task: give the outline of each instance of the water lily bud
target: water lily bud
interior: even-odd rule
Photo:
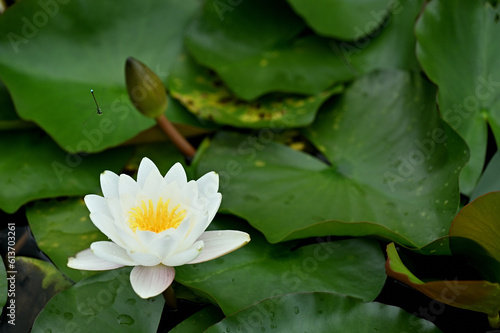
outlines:
[[[165,89],[159,77],[154,73],[145,65],[141,62],[129,56],[126,61],[125,71],[127,91],[132,102],[139,111],[146,116],[152,118],[156,118],[164,113],[167,107],[167,97]]]

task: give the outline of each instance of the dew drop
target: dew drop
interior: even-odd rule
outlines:
[[[69,312],[65,312],[67,313],[64,313],[64,318],[67,320],[71,320],[73,318],[73,314]]]
[[[136,300],[132,298],[129,299],[124,302],[129,305],[134,305],[136,302]]]
[[[126,325],[130,326],[130,325],[134,324],[135,320],[131,317],[130,316],[125,314],[122,314],[117,317],[118,323],[122,325]]]
[[[231,331],[229,326],[228,328],[227,326],[226,331],[226,332],[230,332]]]
[[[49,328],[48,328],[44,330],[44,333],[52,333],[52,330]]]
[[[295,314],[298,314],[299,312],[299,307],[298,306],[294,306],[294,310]]]

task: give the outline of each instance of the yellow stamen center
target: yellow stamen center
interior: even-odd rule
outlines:
[[[177,228],[186,216],[186,210],[177,211],[180,205],[178,205],[170,211],[168,209],[170,198],[164,204],[162,198],[160,198],[155,209],[152,200],[150,199],[147,205],[144,200],[140,206],[131,209],[130,214],[129,223],[130,227],[134,232],[138,229],[142,231],[146,230],[158,233],[170,228]]]

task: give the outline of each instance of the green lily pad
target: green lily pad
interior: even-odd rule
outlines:
[[[219,132],[197,162],[197,174],[201,175],[211,170],[219,172],[223,199],[221,209],[242,217],[263,233],[271,243],[314,236],[339,235],[364,236],[373,235],[394,240],[408,247],[418,248],[448,234],[449,227],[459,205],[458,176],[468,157],[468,151],[464,142],[439,116],[435,109],[434,88],[418,74],[396,71],[383,71],[361,78],[348,88],[342,97],[322,107],[315,123],[305,133],[330,162],[331,166],[306,154],[272,142],[274,133],[270,131],[264,135],[245,136],[233,133]]]
[[[32,332],[72,332],[78,329],[90,330],[97,332],[156,332],[158,327],[164,303],[163,295],[145,300],[140,298],[132,289],[129,278],[131,267],[99,273],[80,281],[67,290],[53,297],[35,321]]]
[[[8,286],[7,275],[5,267],[3,261],[0,264],[0,316],[2,313],[3,308],[6,303],[7,299],[7,294]]]
[[[14,317],[8,317],[12,310],[6,309],[7,320],[14,319],[15,326],[5,325],[10,328],[15,328],[14,332],[29,332],[33,323],[40,312],[51,298],[58,293],[70,287],[72,283],[62,275],[52,263],[28,257],[15,257],[15,273],[9,273],[9,277],[13,277],[16,282],[14,290],[10,291],[9,304],[14,299]]]
[[[500,284],[487,281],[463,281],[451,280],[424,282],[413,274],[405,265],[401,260],[393,242],[387,246],[388,258],[386,264],[387,274],[392,277],[416,289],[431,298],[452,306],[469,310],[485,313],[492,318],[497,317],[500,310]]]
[[[500,37],[500,26],[497,22],[500,12],[500,7],[492,5],[491,1],[462,1],[445,0],[429,2],[416,25],[417,47],[417,56],[428,77],[439,86],[438,99],[440,110],[444,117],[466,140],[471,150],[471,158],[460,178],[461,191],[468,195],[472,192],[480,176],[484,164],[487,139],[487,123],[491,126],[497,142],[500,143],[500,106],[499,102],[500,90],[500,58],[496,56],[500,51],[500,46],[497,42]]]
[[[23,1],[10,8],[0,17],[0,47],[3,51],[0,55],[0,75],[11,93],[16,109],[21,118],[34,121],[55,139],[59,145],[70,152],[80,151],[78,145],[87,139],[84,131],[100,131],[102,138],[95,144],[83,147],[84,152],[96,152],[119,144],[133,137],[143,130],[154,125],[154,121],[143,116],[134,109],[126,93],[124,75],[125,60],[132,56],[145,63],[164,80],[182,45],[182,32],[188,21],[199,7],[199,1],[155,0],[144,3],[126,1],[119,4],[94,0],[75,0],[60,2],[49,2]],[[99,118],[89,89],[93,89],[103,113]]]
[[[33,206],[27,207],[26,214],[32,231],[39,247],[65,275],[75,281],[96,274],[92,271],[77,270],[67,267],[68,258],[75,255],[79,251],[89,248],[92,242],[108,240],[106,236],[89,220],[89,212],[82,198],[71,198],[66,200],[37,201]]]
[[[3,184],[0,189],[0,209],[10,213],[17,211],[23,204],[36,199],[66,196],[82,195],[99,191],[99,174],[105,170],[119,171],[131,154],[131,148],[116,148],[102,153],[90,155],[84,154],[70,154],[63,151],[44,133],[40,131],[23,131],[16,131],[0,132],[0,154],[2,158],[0,165],[0,183]],[[91,142],[99,137],[90,134],[86,141],[81,141],[79,145],[92,146]]]
[[[332,51],[328,39],[314,35],[299,35],[305,28],[304,22],[292,10],[285,0],[268,1],[264,0],[240,1],[237,6],[230,6],[233,10],[229,9],[221,10],[217,5],[219,1],[206,3],[200,16],[191,23],[186,31],[186,45],[190,53],[198,63],[214,70],[235,94],[245,100],[252,100],[268,92],[285,92],[315,95],[322,92],[335,83],[351,79],[353,76],[343,62],[340,55]]]
[[[341,85],[312,96],[285,94],[269,94],[250,102],[243,101],[230,92],[216,76],[210,73],[208,69],[196,64],[188,55],[184,54],[178,60],[169,78],[169,87],[171,95],[178,100],[194,114],[203,119],[226,125],[238,127],[260,128],[271,126],[285,128],[306,126],[313,122],[316,113],[322,103],[334,93],[339,93],[343,90]]]
[[[297,292],[313,292],[320,291],[333,292],[352,296],[365,301],[370,301],[376,298],[383,286],[386,279],[383,268],[384,259],[377,242],[363,239],[353,239],[312,244],[295,249],[297,242],[291,242],[275,245],[269,245],[262,236],[250,228],[244,226],[233,218],[216,217],[209,228],[217,230],[238,229],[249,233],[252,239],[250,243],[232,253],[206,263],[176,267],[176,281],[191,288],[196,292],[212,297],[227,315],[244,308],[256,302],[275,295]]]
[[[203,332],[209,327],[215,324],[224,318],[224,316],[220,309],[214,306],[210,306],[199,311],[182,322],[169,331],[169,333],[174,333],[197,332]]]
[[[307,24],[319,34],[344,40],[352,40],[359,39],[376,31],[393,10],[397,10],[398,7],[402,7],[399,1],[375,0],[341,0],[319,1],[295,0],[288,0],[293,9],[306,20]]]
[[[500,179],[499,175],[500,167],[500,153],[498,150],[488,164],[481,177],[476,187],[472,193],[470,197],[470,201],[471,201],[489,192],[500,191]]]
[[[400,308],[379,303],[363,303],[358,300],[345,296],[321,292],[316,293],[296,293],[274,297],[255,304],[241,311],[231,315],[216,325],[212,326],[205,332],[209,333],[238,331],[253,332],[269,330],[275,330],[279,332],[384,332],[435,333],[442,332],[430,322],[413,316]]]

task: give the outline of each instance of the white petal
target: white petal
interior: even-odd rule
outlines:
[[[141,160],[138,170],[137,177],[137,184],[142,188],[144,188],[144,185],[146,180],[151,173],[152,173],[161,178],[163,178],[160,172],[156,166],[149,158],[145,157]]]
[[[214,197],[210,198],[210,200],[207,204],[206,208],[205,208],[208,212],[209,217],[208,218],[208,223],[210,223],[213,219],[219,208],[221,203],[222,197],[221,193],[217,193]]]
[[[107,261],[95,255],[90,248],[77,253],[75,257],[69,257],[67,266],[74,269],[95,271],[116,269],[124,266]]]
[[[119,236],[115,226],[114,220],[105,214],[99,213],[91,213],[89,217],[95,226],[105,235],[114,242],[123,247],[127,246],[125,244]]]
[[[89,194],[84,197],[84,201],[87,207],[91,213],[93,213],[97,212],[106,214],[110,216],[111,218],[111,216],[110,212],[108,208],[107,201],[105,198],[98,195],[93,194]]]
[[[197,182],[200,195],[204,197],[209,198],[213,196],[217,193],[218,193],[219,183],[219,177],[217,173],[212,171],[207,173],[201,177],[195,182]]]
[[[121,265],[129,266],[133,266],[137,265],[124,249],[112,242],[105,241],[93,242],[90,247],[93,253],[98,257],[111,262]]]
[[[161,196],[162,192],[166,186],[163,177],[158,173],[153,172],[148,175],[149,176],[145,179],[143,187],[143,191],[141,192],[142,198],[137,198],[144,201],[148,202],[150,198],[155,205]],[[162,198],[165,200],[167,198]]]
[[[210,222],[208,220],[208,214],[204,214],[203,216],[192,216],[190,220],[189,219],[190,225],[190,229],[187,235],[180,245],[178,251],[184,251],[191,247],[193,243],[195,243],[198,239],[203,233],[208,226]]]
[[[161,263],[161,259],[156,255],[152,253],[146,252],[137,252],[129,251],[128,255],[139,265],[144,266],[155,266]]]
[[[170,182],[175,182],[181,187],[187,184],[187,177],[183,167],[179,162],[176,162],[170,169],[167,173],[164,178],[167,184],[172,183]]]
[[[203,241],[199,241],[194,244],[187,250],[176,254],[163,260],[162,263],[165,265],[174,267],[175,266],[180,266],[192,261],[202,252],[204,246]]]
[[[149,250],[157,255],[162,259],[172,256],[172,254],[180,252],[178,249],[180,244],[184,241],[189,230],[190,226],[188,221],[184,221],[175,229],[171,228],[159,233],[157,239],[153,242],[149,244]],[[187,245],[186,249],[189,247]]]
[[[231,252],[247,244],[250,240],[249,234],[239,231],[226,230],[224,231],[206,231],[198,238],[204,242],[204,248],[200,255],[188,263],[190,264],[199,263],[214,259]]]
[[[101,187],[103,194],[105,198],[118,197],[118,184],[119,176],[113,172],[107,170],[102,173],[101,172],[100,179]]]
[[[129,176],[125,174],[121,174],[119,177],[118,189],[120,197],[123,194],[128,194],[132,196],[132,197],[136,197],[134,196],[141,191],[141,189],[137,183],[136,181],[135,181]]]
[[[137,266],[132,269],[130,276],[130,280],[133,290],[142,298],[150,298],[158,295],[168,288],[173,281],[175,276],[175,270],[174,268],[161,265],[150,267]]]

